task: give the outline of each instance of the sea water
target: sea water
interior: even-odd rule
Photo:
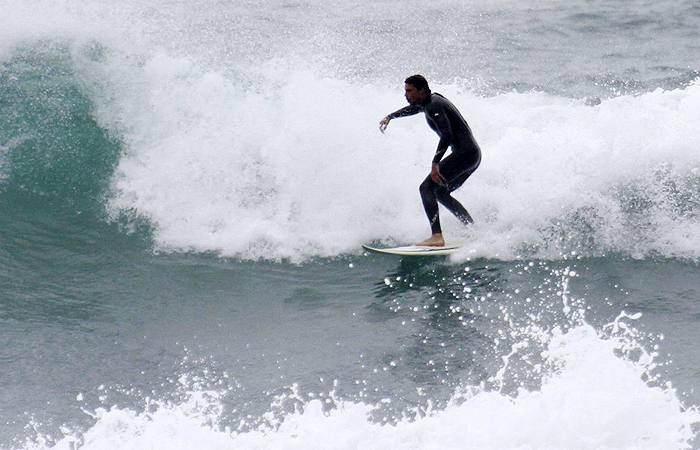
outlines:
[[[126,1],[119,4],[98,0],[2,1],[0,9],[0,449],[256,448],[275,449],[700,449],[700,351],[700,157],[699,6],[693,2],[509,1],[362,2]],[[383,135],[378,128],[380,118],[404,105],[403,79],[418,72],[462,111],[483,151],[482,166],[455,194],[477,221],[469,230],[442,210],[446,239],[466,243],[453,258],[405,259],[363,253],[361,243],[413,243],[430,233],[416,189],[426,174],[438,139],[420,116],[393,120]]]

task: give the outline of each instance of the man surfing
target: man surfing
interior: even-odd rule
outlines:
[[[470,127],[455,106],[440,94],[431,92],[427,81],[422,75],[412,75],[405,80],[405,96],[409,105],[388,115],[380,121],[380,132],[384,132],[392,119],[414,115],[424,111],[428,124],[440,137],[430,173],[419,187],[423,205],[431,226],[431,237],[415,245],[424,246],[444,246],[445,242],[442,233],[439,217],[438,202],[442,204],[466,225],[473,223],[472,218],[460,202],[451,196],[452,192],[461,186],[464,182],[479,166],[481,159],[481,151],[472,134]],[[443,159],[448,147],[451,147],[451,153]]]

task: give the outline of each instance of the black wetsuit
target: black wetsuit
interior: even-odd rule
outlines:
[[[481,152],[467,123],[453,104],[440,94],[431,93],[427,101],[419,105],[409,105],[389,115],[390,119],[414,115],[420,112],[424,112],[429,126],[437,133],[440,138],[434,158],[432,163],[439,163],[441,173],[446,181],[442,184],[435,183],[429,175],[420,186],[420,192],[425,210],[431,225],[432,234],[441,233],[441,229],[438,210],[438,200],[466,225],[474,222],[467,211],[450,193],[460,187],[464,182],[479,166],[481,159]],[[452,150],[451,154],[442,159],[449,146]]]

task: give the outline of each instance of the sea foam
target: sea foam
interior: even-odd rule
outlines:
[[[132,69],[133,84],[121,86],[99,115],[107,128],[120,135],[126,149],[114,176],[110,209],[116,214],[145,217],[154,225],[156,245],[162,250],[211,252],[248,259],[300,259],[357,252],[361,243],[374,240],[414,241],[429,233],[416,188],[427,174],[437,140],[420,116],[393,120],[384,136],[378,130],[378,119],[404,105],[400,90],[319,76],[315,71],[289,71],[269,66],[254,86],[184,61],[160,56]],[[592,106],[583,101],[536,93],[478,97],[461,85],[434,86],[456,103],[468,120],[483,151],[482,167],[454,194],[473,214],[478,226],[466,233],[471,252],[488,257],[516,258],[522,256],[554,257],[573,250],[592,255],[613,252],[636,256],[657,255],[698,259],[700,249],[691,240],[698,230],[700,163],[697,156],[698,138],[693,128],[699,117],[700,84],[681,89],[613,98]],[[465,233],[444,209],[443,220],[446,236],[461,239]]]
[[[463,386],[444,409],[422,409],[411,418],[407,416],[387,424],[371,419],[375,406],[359,401],[337,399],[331,394],[325,401],[321,398],[304,401],[294,412],[280,415],[269,412],[267,423],[248,430],[221,424],[225,409],[217,392],[192,389],[182,403],[150,400],[141,412],[115,406],[100,408],[90,414],[95,424],[83,432],[64,429],[66,435],[53,445],[41,438],[27,442],[26,448],[39,448],[99,450],[104,449],[178,449],[201,448],[234,449],[399,449],[475,449],[498,450],[521,449],[606,449],[669,450],[690,448],[694,423],[700,423],[700,415],[695,408],[685,409],[671,386],[654,386],[642,379],[649,377],[653,358],[641,358],[635,361],[620,356],[632,342],[624,333],[615,337],[604,337],[591,326],[582,323],[567,330],[556,328],[546,335],[544,366],[548,367],[539,390],[521,388],[511,395],[481,386]]]

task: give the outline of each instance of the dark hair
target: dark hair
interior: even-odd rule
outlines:
[[[421,90],[425,90],[430,95],[431,91],[427,80],[421,75],[412,75],[405,80],[405,83],[413,85],[416,89]]]

